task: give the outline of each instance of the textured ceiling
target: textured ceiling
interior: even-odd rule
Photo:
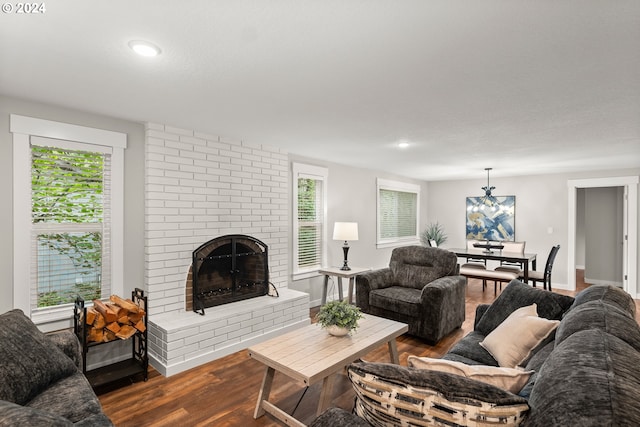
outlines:
[[[449,0],[384,1],[374,0],[262,1],[59,0],[46,3],[46,13],[37,15],[0,14],[0,93],[131,120],[159,122],[276,147],[296,154],[428,180],[484,177],[484,167],[493,167],[492,177],[631,167],[640,167],[640,0],[475,1]],[[137,57],[126,45],[132,39],[145,39],[161,46],[162,54],[154,59]],[[395,144],[404,139],[411,145],[401,151]]]

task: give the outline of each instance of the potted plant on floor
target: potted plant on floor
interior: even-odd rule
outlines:
[[[343,336],[354,330],[358,327],[358,320],[362,318],[362,313],[358,307],[345,301],[335,300],[337,301],[331,301],[322,306],[316,316],[316,321],[332,335],[337,336]]]

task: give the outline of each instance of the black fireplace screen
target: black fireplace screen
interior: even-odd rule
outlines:
[[[266,244],[250,236],[242,235],[226,235],[214,239],[202,245],[193,252],[192,276],[193,284],[193,310],[203,315],[206,308],[268,294],[269,285],[268,264],[268,248]]]

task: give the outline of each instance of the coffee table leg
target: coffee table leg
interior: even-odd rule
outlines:
[[[260,391],[259,392],[256,407],[254,413],[254,419],[256,419],[263,415],[264,415],[265,411],[262,407],[262,401],[268,401],[269,396],[275,373],[275,369],[270,367],[266,367],[265,373]]]
[[[328,408],[331,402],[333,387],[334,379],[336,375],[335,374],[331,374],[324,378],[320,396],[317,412],[316,416],[318,416]]]
[[[342,301],[344,297],[343,296],[342,282],[342,278],[340,277],[338,277],[338,287],[339,297],[340,301]]]
[[[395,337],[388,342],[388,347],[392,363],[397,364],[399,364],[399,356]]]

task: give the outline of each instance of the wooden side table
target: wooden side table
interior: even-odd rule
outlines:
[[[358,275],[371,270],[371,268],[353,267],[349,270],[341,270],[340,267],[327,267],[319,270],[319,273],[324,275],[324,282],[321,305],[325,305],[326,301],[327,292],[329,276],[335,276],[338,280],[338,291],[340,300],[343,300],[342,278],[349,278],[348,298],[348,302],[352,304],[355,278]]]

